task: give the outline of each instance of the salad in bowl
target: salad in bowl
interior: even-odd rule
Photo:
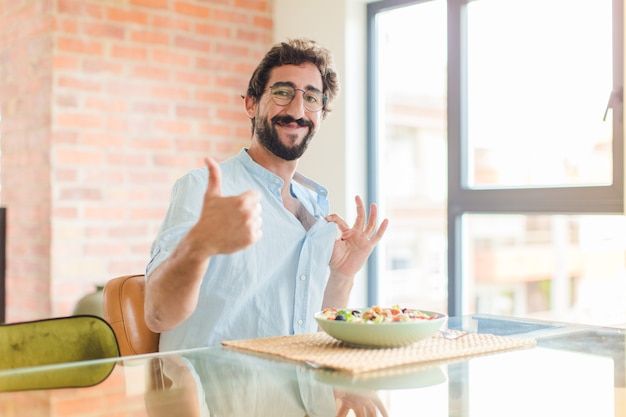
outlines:
[[[327,308],[315,314],[315,318],[320,328],[333,337],[347,344],[362,347],[397,347],[406,346],[435,335],[438,331],[447,321],[447,315],[435,312],[416,309],[404,308],[396,305],[388,308],[377,306],[362,308]]]

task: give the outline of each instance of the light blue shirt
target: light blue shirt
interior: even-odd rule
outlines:
[[[222,192],[224,196],[237,195],[253,188],[261,193],[262,215],[262,239],[245,249],[228,255],[217,255],[212,258],[201,285],[197,308],[189,318],[172,330],[160,335],[160,350],[165,351],[218,344],[222,341],[313,332],[318,329],[313,314],[320,310],[324,291],[329,275],[329,263],[337,231],[336,225],[325,220],[329,210],[326,189],[297,173],[291,182],[292,193],[316,219],[316,223],[307,231],[296,217],[284,207],[280,193],[283,182],[281,178],[254,162],[249,156],[246,149],[242,149],[235,157],[220,163],[222,174]],[[174,184],[169,208],[151,250],[151,259],[146,269],[146,277],[172,253],[182,238],[197,221],[208,182],[206,168],[192,170]]]

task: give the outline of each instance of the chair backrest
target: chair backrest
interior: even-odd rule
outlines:
[[[36,389],[46,389],[90,386],[99,383],[108,377],[115,365],[115,361],[103,361],[89,365],[89,373],[84,368],[71,366],[66,367],[48,366],[53,365],[120,357],[116,337],[110,325],[100,317],[81,315],[82,316],[62,317],[0,325],[0,371],[22,368],[31,368],[24,372],[0,372],[0,392]]]
[[[112,279],[106,283],[103,293],[103,301],[104,317],[113,329],[118,341],[120,355],[125,356],[157,352],[159,343],[159,334],[151,331],[145,322],[144,311],[145,275],[126,275]]]

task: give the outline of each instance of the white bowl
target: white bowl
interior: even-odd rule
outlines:
[[[382,348],[399,347],[407,346],[435,335],[446,322],[449,317],[445,314],[422,310],[418,310],[434,318],[399,322],[384,322],[380,323],[366,322],[350,322],[325,319],[323,311],[316,313],[315,318],[322,330],[336,339],[353,346]],[[365,311],[369,308],[345,309]]]

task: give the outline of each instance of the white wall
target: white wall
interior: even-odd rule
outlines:
[[[351,224],[355,216],[354,195],[359,194],[365,197],[366,183],[366,125],[365,121],[366,107],[366,0],[274,0],[274,35],[276,43],[287,38],[306,37],[319,42],[333,53],[336,68],[340,79],[341,91],[339,97],[333,102],[332,111],[325,120],[299,165],[299,171],[328,188],[332,211],[342,216]],[[352,306],[365,306],[366,297],[365,268],[356,281],[351,302]]]

